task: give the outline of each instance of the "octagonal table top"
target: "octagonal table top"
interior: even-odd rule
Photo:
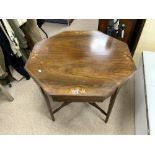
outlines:
[[[102,33],[97,31],[65,31],[47,39],[41,41],[35,45],[31,54],[26,64],[25,68],[33,78],[37,81],[44,91],[50,95],[63,96],[100,96],[105,97],[111,94],[116,88],[121,86],[133,73],[136,69],[132,58],[127,44],[123,42]]]

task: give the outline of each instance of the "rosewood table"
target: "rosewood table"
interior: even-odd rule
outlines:
[[[123,42],[97,31],[65,31],[47,39],[45,39],[35,45],[31,54],[26,64],[25,68],[33,78],[39,85],[41,89],[47,100],[47,104],[51,116],[53,121],[55,120],[54,115],[59,110],[63,107],[73,102],[86,102],[93,106],[102,112],[106,117],[105,122],[107,122],[109,118],[111,112],[119,89],[122,85],[133,73],[136,69],[127,44]],[[95,102],[103,102],[107,97],[111,97],[109,105],[107,112],[100,108]],[[54,101],[63,101],[64,103],[58,108],[53,110],[49,98],[50,95]]]

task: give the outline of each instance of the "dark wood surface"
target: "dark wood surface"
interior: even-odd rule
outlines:
[[[126,25],[125,29],[124,38],[118,38],[121,40],[127,43],[129,47],[132,54],[133,55],[139,39],[141,33],[144,25],[145,23],[145,19],[120,19],[120,24],[124,24]],[[106,33],[108,24],[108,20],[110,19],[100,19],[99,21],[98,30],[102,32]]]
[[[136,69],[129,50],[127,44],[114,38],[108,36],[100,32],[96,31],[66,31],[47,39],[42,40],[42,41],[35,45],[31,54],[28,60],[25,68],[30,74],[39,84],[46,93],[55,97],[59,96],[60,97],[72,96],[81,97],[107,97],[112,95],[116,89],[122,85],[132,74]]]
[[[44,22],[54,23],[61,24],[67,24],[68,26],[72,23],[74,19],[37,19],[37,21],[38,25],[43,25]],[[41,26],[39,26],[39,27],[40,27]]]
[[[119,39],[125,42],[129,45],[131,40],[134,29],[137,21],[137,19],[120,19],[120,23],[123,24],[124,24],[126,25],[125,29],[124,38],[121,38]],[[108,24],[108,19],[100,19],[99,22],[99,30],[105,33],[106,33]]]

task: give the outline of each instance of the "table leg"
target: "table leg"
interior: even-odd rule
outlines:
[[[113,95],[111,97],[109,105],[107,112],[106,119],[105,118],[105,123],[107,123],[109,119],[113,106],[118,93],[119,89],[117,88]]]
[[[112,109],[114,105],[115,100],[117,96],[119,89],[117,88],[112,96],[111,95],[109,106],[107,112],[106,112],[102,109],[94,102],[88,102],[89,104],[96,108],[100,111],[105,115],[106,115],[105,123],[107,123],[109,119]],[[53,121],[55,121],[54,114],[55,113],[65,106],[71,103],[72,102],[65,102],[59,107],[53,111],[50,103],[49,95],[44,92],[42,88],[41,89],[45,97],[47,102],[46,101],[49,110],[50,112],[51,117]]]
[[[91,102],[88,103],[93,106],[99,110],[99,111],[105,115],[106,115],[108,114],[95,103]]]
[[[47,106],[49,110],[52,120],[55,121],[55,120],[52,108],[50,102],[49,95],[45,93],[43,89],[41,88],[42,91],[44,95],[46,100]]]
[[[111,113],[115,100],[118,93],[118,89],[116,89],[116,90],[112,96],[111,97],[109,105],[107,112],[106,112],[101,108],[94,102],[88,102],[88,103],[97,109],[103,114],[106,116],[105,123],[107,123]]]
[[[72,102],[65,102],[63,103],[62,104],[62,105],[53,111],[53,114],[60,110],[61,109],[65,106],[66,106]]]

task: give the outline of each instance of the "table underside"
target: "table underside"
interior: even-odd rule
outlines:
[[[62,96],[60,99],[60,96],[51,96],[53,100],[60,101],[64,101],[59,107],[53,110],[52,106],[51,105],[52,103],[50,101],[50,95],[49,95],[41,88],[42,91],[44,95],[47,102],[46,101],[47,105],[47,106],[49,110],[52,120],[55,121],[55,119],[54,114],[64,107],[72,103],[73,102],[81,102],[79,101],[87,103],[97,109],[104,115],[106,116],[105,120],[104,120],[106,124],[108,122],[112,109],[114,105],[115,100],[117,96],[119,89],[119,88],[116,89],[111,96],[107,112],[106,112],[97,104],[94,102],[99,102],[101,101],[100,98],[96,97],[98,98],[91,97],[91,98],[84,96],[86,97],[70,96],[71,97],[67,96]],[[102,101],[106,99],[107,98],[102,99]]]

